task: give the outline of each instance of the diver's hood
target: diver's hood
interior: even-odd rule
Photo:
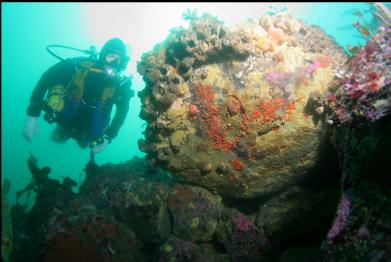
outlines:
[[[108,53],[115,53],[121,56],[121,63],[118,69],[117,67],[118,72],[119,71],[123,71],[126,67],[127,64],[129,60],[129,58],[126,54],[126,47],[124,43],[121,39],[117,38],[112,38],[105,43],[99,55],[98,65],[102,67],[105,63],[105,58]]]

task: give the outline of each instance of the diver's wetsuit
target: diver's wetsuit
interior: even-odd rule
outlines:
[[[75,63],[76,59],[68,59],[66,63],[62,61],[49,68],[41,77],[32,94],[30,100],[30,104],[27,109],[27,115],[35,117],[39,117],[41,112],[45,107],[45,103],[44,99],[47,92],[52,86],[59,85],[67,86],[71,80],[76,71]],[[71,120],[59,119],[57,128],[53,132],[64,141],[71,137],[77,140],[79,146],[85,148],[88,144],[90,138],[85,136],[86,130],[90,126],[93,109],[82,102],[79,105],[75,114]],[[111,113],[113,104],[116,104],[116,111],[113,119],[104,134],[108,136],[112,139],[117,136],[119,129],[123,124],[129,109],[129,101],[133,94],[130,88],[132,81],[127,81],[119,87],[119,83],[114,83],[117,87],[115,96],[107,101],[107,110]],[[92,105],[101,98],[105,87],[109,81],[114,81],[114,80],[106,78],[104,74],[89,71],[85,79],[83,99],[87,104]]]

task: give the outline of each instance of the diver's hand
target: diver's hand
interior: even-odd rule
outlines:
[[[104,136],[95,142],[93,142],[92,148],[92,152],[95,153],[99,153],[103,151],[111,141],[111,138],[107,136]]]
[[[32,142],[32,138],[34,137],[37,132],[38,128],[38,121],[39,117],[36,117],[28,116],[23,132],[23,135],[28,142]]]

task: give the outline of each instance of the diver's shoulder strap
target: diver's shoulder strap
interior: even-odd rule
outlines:
[[[80,70],[85,69],[90,70],[97,62],[97,60],[93,60],[89,58],[83,57],[77,57],[73,59],[76,70],[76,72]]]

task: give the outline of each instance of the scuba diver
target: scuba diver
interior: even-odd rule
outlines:
[[[80,57],[68,59],[64,59],[56,55],[47,47],[48,52],[61,61],[48,69],[41,77],[32,93],[27,111],[28,117],[24,129],[23,134],[27,141],[31,142],[36,132],[41,111],[45,112],[44,119],[50,123],[57,123],[57,127],[53,131],[50,138],[53,142],[64,143],[70,138],[75,139],[81,148],[90,147],[93,154],[103,151],[106,147],[117,135],[126,118],[129,108],[129,102],[134,93],[131,89],[131,77],[125,77],[120,73],[126,69],[129,58],[126,54],[126,46],[120,38],[112,38],[105,43],[97,59],[97,55],[93,48],[89,51],[63,46],[51,46],[55,47],[62,47],[79,51],[90,54],[90,57]],[[111,121],[110,117],[114,103],[116,107],[115,115]]]

